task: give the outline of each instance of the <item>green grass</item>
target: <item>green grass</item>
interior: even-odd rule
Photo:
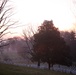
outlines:
[[[24,67],[11,65],[4,64],[0,64],[0,75],[72,75],[74,74],[70,74],[59,72],[57,72],[49,70],[45,70],[32,68]]]

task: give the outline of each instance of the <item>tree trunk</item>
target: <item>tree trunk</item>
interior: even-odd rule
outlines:
[[[50,66],[51,66],[49,61],[48,64],[48,68],[50,71]]]
[[[38,67],[40,67],[40,59],[38,62]]]

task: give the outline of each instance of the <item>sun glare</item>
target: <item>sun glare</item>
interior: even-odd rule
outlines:
[[[38,25],[38,23],[41,23],[45,20],[53,20],[56,27],[57,27],[61,30],[66,30],[71,28],[74,21],[74,17],[70,9],[69,3],[70,5],[70,0],[13,0],[14,3],[16,7],[17,15],[16,13],[16,18],[20,20],[23,24],[29,24],[27,23],[36,24]]]

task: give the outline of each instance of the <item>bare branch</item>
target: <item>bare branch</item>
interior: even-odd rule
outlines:
[[[16,24],[18,22],[15,22],[11,21],[10,17],[13,15],[10,13],[12,8],[10,7],[7,8],[7,5],[6,5],[9,0],[0,0],[0,48],[3,46],[6,46],[8,44],[4,44],[2,45],[3,41],[4,42],[3,38],[6,34],[10,33],[9,29],[13,27],[12,26]]]
[[[0,8],[0,14],[1,14],[8,0],[3,0],[1,5]]]

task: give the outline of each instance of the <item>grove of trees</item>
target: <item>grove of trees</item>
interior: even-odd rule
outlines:
[[[35,33],[32,28],[31,30],[28,34],[26,30],[26,32],[24,32],[25,40],[22,40],[23,44],[27,43],[26,44],[26,45],[27,46],[23,45],[20,47],[19,48],[20,51],[17,52],[24,58],[29,55],[31,57],[31,61],[34,61],[38,63],[39,64],[37,64],[39,68],[41,62],[42,63],[47,63],[48,65],[48,69],[55,64],[65,65],[67,66],[71,66],[73,61],[75,61],[76,63],[76,37],[75,32],[71,31],[73,32],[61,32],[58,30],[59,29],[55,27],[52,20],[50,21],[46,20],[40,25],[42,26],[39,26],[37,31]],[[0,0],[0,52],[2,52],[2,47],[7,45],[10,43],[7,41],[5,41],[1,38],[8,33],[8,29],[13,25],[16,23],[14,22],[12,23],[9,18],[11,16],[9,12],[12,9],[10,8],[6,8],[6,3],[7,5],[8,0]],[[11,38],[10,41],[11,43]],[[28,38],[27,36],[28,35]],[[23,42],[24,41],[26,42]],[[28,50],[25,50],[26,49]]]
[[[34,33],[34,37],[33,35],[34,39],[33,46],[31,54],[32,56],[32,60],[38,62],[38,66],[40,66],[40,62],[47,62],[48,63],[48,67],[50,70],[51,65],[55,64],[68,65],[68,66],[72,64],[71,62],[70,49],[69,47],[64,40],[60,35],[60,33],[58,29],[58,28],[55,27],[53,23],[53,21],[49,21],[45,20],[41,26],[39,26],[38,31],[35,35]]]

